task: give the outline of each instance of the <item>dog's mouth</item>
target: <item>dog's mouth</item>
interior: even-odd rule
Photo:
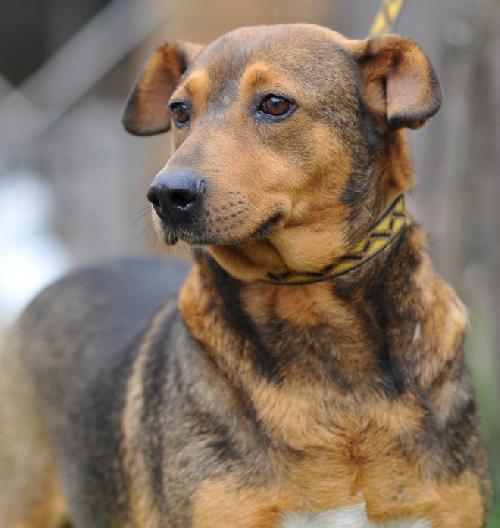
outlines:
[[[167,245],[174,245],[181,240],[193,246],[216,245],[240,245],[267,237],[282,224],[285,215],[281,210],[272,213],[255,227],[246,230],[242,224],[241,215],[234,215],[231,222],[224,221],[219,224],[215,221],[219,218],[209,213],[201,213],[200,218],[185,224],[176,223],[172,219],[159,221],[161,236]]]
[[[276,211],[278,212],[273,213],[254,230],[250,237],[250,240],[254,240],[267,237],[270,234],[281,224],[284,219],[285,214],[281,211]]]

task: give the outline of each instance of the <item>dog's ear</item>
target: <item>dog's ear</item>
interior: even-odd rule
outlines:
[[[133,87],[130,95],[126,104],[122,120],[125,129],[132,134],[141,136],[158,134],[168,131],[170,127],[171,115],[167,104],[181,77],[201,49],[202,45],[183,42],[175,42],[161,45],[148,60],[138,80]]]
[[[410,39],[396,35],[386,35],[363,41],[350,41],[350,48],[361,70],[362,84],[362,96],[370,111],[376,115],[384,117],[389,126],[396,128],[404,127],[417,128],[423,125],[425,121],[437,112],[442,102],[441,88],[435,72],[428,58],[421,48]]]

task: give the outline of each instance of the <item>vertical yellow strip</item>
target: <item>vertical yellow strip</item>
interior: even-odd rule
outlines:
[[[382,0],[381,6],[377,14],[370,31],[370,37],[375,37],[391,31],[399,16],[406,0]]]

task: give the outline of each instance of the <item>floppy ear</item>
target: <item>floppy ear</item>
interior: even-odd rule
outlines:
[[[352,41],[351,50],[361,70],[362,82],[362,95],[370,111],[386,120],[389,125],[394,128],[406,127],[417,128],[423,125],[425,121],[437,112],[442,102],[441,88],[435,72],[427,56],[417,44],[409,39],[396,35],[385,35],[380,37],[361,41]]]
[[[139,135],[153,135],[169,131],[171,116],[167,104],[181,77],[203,45],[181,42],[173,43],[166,43],[157,49],[147,62],[138,80],[134,85],[125,107],[122,121],[126,130],[132,134]]]

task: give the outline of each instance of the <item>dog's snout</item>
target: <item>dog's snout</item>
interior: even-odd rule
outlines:
[[[193,171],[185,171],[167,172],[160,172],[155,178],[147,194],[148,200],[152,203],[153,207],[160,218],[165,219],[172,219],[176,220],[180,217],[191,216],[201,202],[205,189],[205,185],[203,180],[200,175]]]

